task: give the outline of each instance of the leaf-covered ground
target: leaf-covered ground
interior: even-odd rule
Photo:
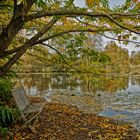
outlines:
[[[120,122],[116,122],[111,119],[103,117],[96,116],[95,114],[87,114],[79,110],[75,107],[62,104],[58,103],[46,103],[46,104],[40,116],[34,125],[32,124],[35,130],[34,134],[28,129],[30,128],[26,128],[15,135],[14,138],[16,140],[24,139],[25,140],[138,140],[138,138],[137,131],[129,124],[125,124]],[[11,129],[12,132],[21,125],[18,121],[16,125],[15,123]]]

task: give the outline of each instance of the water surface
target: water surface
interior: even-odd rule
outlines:
[[[27,94],[33,96],[39,96],[45,99],[49,102],[56,102],[73,105],[78,107],[79,109],[89,113],[95,113],[99,115],[104,116],[110,117],[119,120],[128,121],[132,122],[140,131],[140,76],[104,76],[85,74],[19,74],[19,80],[16,81],[16,86],[19,86],[19,83],[23,85],[25,89]]]

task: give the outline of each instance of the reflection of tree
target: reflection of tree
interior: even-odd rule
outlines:
[[[24,75],[19,75],[19,76],[21,80],[22,82],[23,80],[23,85],[26,89],[28,92],[33,88],[35,88],[36,87],[38,92],[39,91],[40,91],[48,89],[48,82],[49,80],[45,77],[44,79],[42,74],[26,74]]]
[[[70,74],[69,75],[67,74],[55,74],[57,75],[53,75],[51,80],[51,84],[53,88],[57,89],[58,88],[71,89],[75,89],[79,84],[77,80],[77,77],[75,77]]]
[[[131,77],[131,84],[134,85],[140,85],[140,78],[138,77]]]
[[[131,56],[131,64],[134,65],[139,65],[140,63],[140,51],[138,52],[132,51]]]
[[[32,89],[36,87],[37,89],[37,91],[45,91],[49,90],[50,86],[51,86],[52,89],[61,89],[59,88],[64,89],[62,88],[67,89],[75,89],[78,85],[79,87],[79,84],[77,78],[70,75],[64,74],[63,75],[59,74],[53,74],[55,75],[51,74],[27,74],[23,75],[19,75],[20,82],[21,80],[24,87],[25,87],[28,92]]]
[[[81,75],[81,77],[80,77],[82,80],[83,81],[82,86],[83,89],[81,90],[86,91],[92,92],[101,91],[114,92],[119,91],[123,89],[126,89],[128,87],[128,83],[129,79],[124,77],[117,77],[113,76],[115,77],[98,76],[91,75],[89,74],[90,75],[84,74],[86,75]]]
[[[104,82],[105,83],[104,87],[106,91],[110,92],[114,92],[119,91],[123,89],[126,89],[128,87],[128,83],[129,79],[124,77],[108,77],[110,78],[106,78]]]
[[[126,89],[128,86],[129,79],[125,77],[121,77],[111,76],[109,77],[96,75],[86,74],[74,74],[76,75],[68,74],[26,74],[24,75],[19,75],[20,81],[22,81],[23,86],[25,87],[28,92],[32,89],[35,89],[36,87],[37,92],[40,91],[47,91],[51,89],[65,89],[69,90],[86,91],[91,93],[95,92],[100,91],[114,92],[119,91],[123,89]],[[133,80],[132,78],[132,82],[134,82],[140,84],[140,80],[138,79]]]

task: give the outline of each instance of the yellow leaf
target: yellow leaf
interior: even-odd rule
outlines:
[[[140,2],[136,4],[135,9],[136,10],[140,9]]]
[[[97,5],[99,5],[100,1],[101,0],[86,0],[86,4],[88,7],[92,7],[96,4]]]
[[[86,5],[89,7],[93,7],[93,0],[86,0]]]

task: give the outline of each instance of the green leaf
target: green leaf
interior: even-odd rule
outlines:
[[[131,0],[126,0],[127,3],[131,2]]]
[[[27,1],[25,0],[23,0],[23,3],[26,7],[27,5]]]
[[[11,122],[14,121],[14,117],[12,112],[11,115]]]
[[[101,0],[101,4],[105,7],[109,7],[109,4],[108,0]]]
[[[11,117],[10,119],[11,114],[7,108],[6,113],[9,123],[11,121]]]
[[[2,114],[2,120],[5,124],[6,117],[5,110],[3,107],[2,112],[1,116]]]
[[[40,7],[45,7],[46,5],[46,4],[45,0],[37,0],[36,4]],[[53,1],[48,1],[49,3]]]

